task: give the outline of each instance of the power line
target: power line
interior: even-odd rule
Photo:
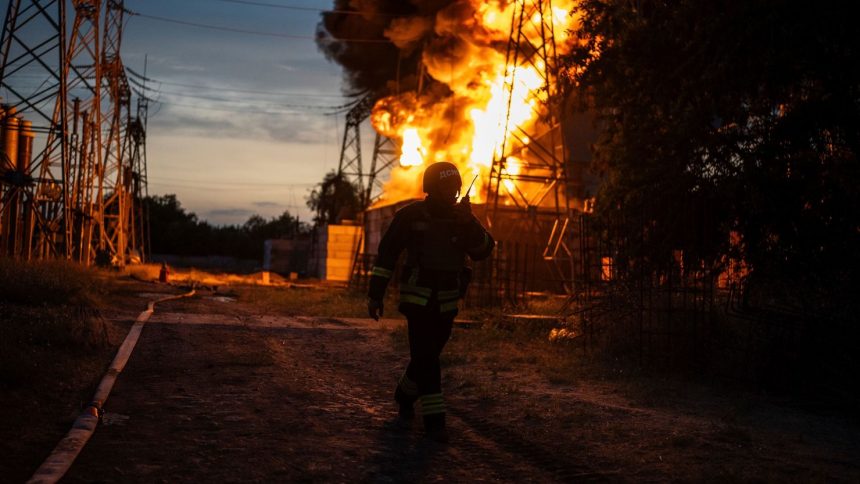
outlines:
[[[149,176],[150,180],[165,182],[174,182],[187,183],[200,186],[219,186],[221,185],[236,186],[240,185],[254,187],[263,187],[267,186],[272,187],[298,188],[303,187],[312,187],[318,184],[310,182],[304,183],[285,183],[263,182],[254,182],[252,181],[246,182],[230,180],[207,180],[183,178],[154,176]]]
[[[265,96],[284,97],[301,97],[305,98],[314,97],[326,97],[330,98],[334,97],[345,99],[343,95],[327,95],[325,94],[317,95],[310,93],[291,93],[268,91],[238,90],[223,88],[212,88],[202,85],[198,85],[160,81],[153,82],[159,84],[165,84],[192,89],[203,90],[211,90],[219,92],[241,94],[257,94]],[[202,95],[175,91],[169,91],[143,84],[130,76],[129,82],[142,89],[156,93],[173,94],[206,99],[208,98]],[[223,100],[226,98],[212,98],[215,100]]]
[[[316,40],[316,36],[290,34],[277,32],[269,32],[214,25],[188,21],[177,19],[141,13],[125,9],[128,14],[134,16],[169,23],[200,28],[227,32],[278,38],[308,40]],[[344,42],[361,43],[390,44],[391,40],[381,39],[336,38],[333,38],[334,41]]]
[[[292,104],[270,103],[265,106],[261,106],[241,100],[215,97],[211,96],[160,90],[159,93],[164,95],[206,100],[223,103],[231,103],[244,105],[250,107],[258,107],[265,109],[272,107],[277,108],[308,109],[336,110],[346,108],[349,104],[341,105],[322,105],[300,104]]]
[[[349,15],[362,15],[365,13],[353,10],[333,9],[326,9],[311,7],[297,6],[257,1],[245,0],[215,0],[220,2],[246,5],[303,11],[326,13],[335,13]],[[374,13],[375,16],[380,16],[395,17],[404,16],[404,14]]]
[[[291,115],[327,114],[329,113],[314,113],[306,111],[300,111],[296,110],[292,111],[287,110],[281,111],[247,109],[232,109],[209,106],[205,106],[197,104],[190,104],[171,101],[157,101],[158,103],[163,105],[184,107],[203,110],[227,112],[235,113],[258,114],[274,116]]]
[[[351,109],[354,103],[350,103],[339,105],[321,105],[299,104],[285,104],[271,103],[263,106],[252,104],[238,100],[219,98],[208,96],[199,96],[191,94],[166,92],[159,91],[159,94],[176,97],[183,97],[207,100],[222,103],[226,103],[237,104],[246,106],[251,110],[230,110],[234,112],[242,112],[268,114],[299,114],[289,109],[302,110],[324,110],[328,113],[337,112],[347,109]],[[210,106],[192,105],[188,105],[171,101],[157,101],[161,103],[190,107],[194,107],[202,109],[220,110]],[[283,111],[272,111],[271,108],[283,108]]]
[[[210,86],[199,84],[183,83],[170,81],[156,80],[149,79],[159,84],[197,89],[204,89],[216,91],[249,94],[256,94],[278,96],[316,97],[345,98],[346,96],[339,94],[321,94],[300,92],[280,91],[270,91],[234,88]],[[147,86],[146,89],[153,89]]]

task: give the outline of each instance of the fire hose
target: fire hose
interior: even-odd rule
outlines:
[[[36,471],[28,482],[33,484],[54,483],[60,480],[64,476],[94,432],[103,413],[103,406],[109,395],[118,376],[123,370],[130,356],[140,337],[143,327],[154,311],[155,304],[191,296],[195,294],[197,290],[193,289],[184,294],[165,297],[149,302],[146,310],[139,314],[98,386],[92,400],[84,409],[74,422],[70,430]]]

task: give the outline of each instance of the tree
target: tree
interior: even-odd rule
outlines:
[[[358,187],[334,171],[331,171],[325,175],[323,181],[308,195],[307,206],[315,212],[314,222],[318,224],[332,224],[344,219],[353,219],[362,209]]]
[[[194,241],[201,234],[201,228],[195,214],[186,212],[174,193],[161,196],[152,196],[145,199],[150,221],[152,252],[157,254],[174,253],[172,254],[190,255]]]
[[[264,241],[270,239],[297,237],[307,232],[308,228],[286,210],[280,216],[267,220],[259,215],[253,215],[241,226],[213,226],[204,221],[199,221],[195,213],[187,213],[175,195],[171,195],[155,196],[145,199],[149,208],[153,253],[198,256],[220,255],[241,258],[261,259]]]
[[[572,84],[583,93],[589,107],[600,113],[601,137],[595,148],[595,160],[605,182],[598,199],[597,216],[605,220],[638,221],[624,226],[628,237],[648,237],[649,258],[665,257],[674,249],[697,251],[700,259],[714,261],[731,249],[752,268],[751,279],[791,287],[787,294],[793,305],[801,303],[809,310],[833,310],[852,298],[849,288],[857,286],[860,263],[860,166],[860,41],[845,9],[834,2],[794,2],[784,1],[710,2],[705,0],[653,1],[584,0],[578,9],[582,19],[579,36],[587,40],[565,60]],[[729,248],[729,233],[739,234],[739,243]]]

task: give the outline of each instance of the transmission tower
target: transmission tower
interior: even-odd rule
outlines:
[[[384,184],[382,175],[388,171],[399,162],[401,150],[392,139],[377,133],[375,137],[373,154],[366,189],[365,200],[368,201],[366,206],[370,206],[378,200],[383,191]]]
[[[361,125],[368,117],[375,101],[371,95],[364,95],[346,114],[344,132],[337,174],[339,179],[343,178],[349,180],[358,187],[361,198],[360,202],[362,207],[366,206],[365,191],[365,174],[363,168],[361,145]]]
[[[2,110],[3,125],[18,125],[18,130],[3,130],[25,141],[14,163],[7,161],[0,166],[0,247],[4,253],[23,259],[57,257],[76,260],[89,265],[99,253],[123,265],[129,244],[129,227],[135,225],[131,197],[134,174],[131,155],[131,93],[120,56],[124,10],[121,0],[12,0],[7,8],[0,45],[0,87],[9,95]]]
[[[8,6],[0,39],[0,87],[9,97],[5,99],[3,128],[5,145],[4,150],[8,158],[0,178],[0,211],[3,215],[0,225],[2,249],[6,255],[27,259],[33,257],[33,237],[41,241],[38,255],[69,256],[63,236],[66,232],[65,201],[68,197],[63,175],[64,162],[70,152],[69,140],[64,136],[57,136],[55,132],[64,130],[67,117],[67,85],[63,74],[66,63],[66,2],[62,0],[38,1],[12,0]],[[12,138],[18,134],[16,112],[31,117],[32,131],[42,134],[38,144],[31,145],[36,151],[25,158],[10,162],[14,158]],[[45,79],[41,84],[28,88],[28,79]]]
[[[146,77],[147,69],[147,61],[145,56],[143,74],[139,74],[132,70],[127,70],[135,77],[127,78],[134,86],[131,91],[137,95],[136,114],[131,120],[128,129],[130,148],[130,160],[132,184],[131,198],[133,218],[130,228],[129,238],[132,250],[136,250],[142,261],[148,260],[151,244],[148,206],[145,201],[149,198],[146,141],[146,133],[148,120],[149,104],[152,100],[147,95],[147,82],[151,81]]]
[[[571,211],[568,193],[567,152],[564,142],[560,115],[562,98],[558,81],[558,61],[556,49],[552,4],[550,0],[518,0],[514,8],[511,31],[506,52],[506,76],[505,89],[508,101],[508,113],[505,121],[506,135],[494,158],[490,173],[487,199],[494,225],[500,225],[501,217],[509,218],[511,211],[520,213],[519,220],[526,223],[529,231],[524,231],[518,223],[515,230],[534,235],[543,247],[543,258],[569,293],[572,289],[574,254],[569,245],[570,233],[576,225],[571,220]],[[542,87],[531,107],[536,122],[520,126],[512,126],[510,122],[511,105],[518,92],[522,92],[520,73],[521,68],[533,69],[540,75]]]
[[[338,175],[344,177],[359,188],[361,208],[365,209],[373,203],[380,195],[383,187],[381,175],[396,163],[400,155],[400,150],[394,141],[385,136],[375,133],[373,150],[368,169],[363,165],[361,146],[361,125],[369,116],[377,98],[369,94],[364,97],[347,112],[342,145],[338,170]]]
[[[132,170],[129,141],[129,132],[131,120],[131,92],[120,54],[122,35],[124,10],[122,0],[107,0],[106,6],[103,50],[101,59],[104,85],[108,94],[104,108],[104,114],[106,119],[104,167],[98,200],[101,215],[99,249],[113,255],[117,265],[124,265],[130,240],[130,231],[134,225],[134,213],[132,209],[131,191],[132,187]]]

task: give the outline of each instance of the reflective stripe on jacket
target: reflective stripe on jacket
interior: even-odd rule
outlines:
[[[457,223],[451,207],[439,206],[426,200],[415,202],[400,209],[396,214],[380,243],[376,263],[371,272],[369,298],[381,301],[398,259],[403,250],[407,251],[406,263],[400,281],[400,304],[425,307],[432,302],[437,303],[440,312],[456,311],[459,297],[460,279],[467,256],[474,260],[480,260],[489,256],[496,243],[474,216],[466,223]]]

